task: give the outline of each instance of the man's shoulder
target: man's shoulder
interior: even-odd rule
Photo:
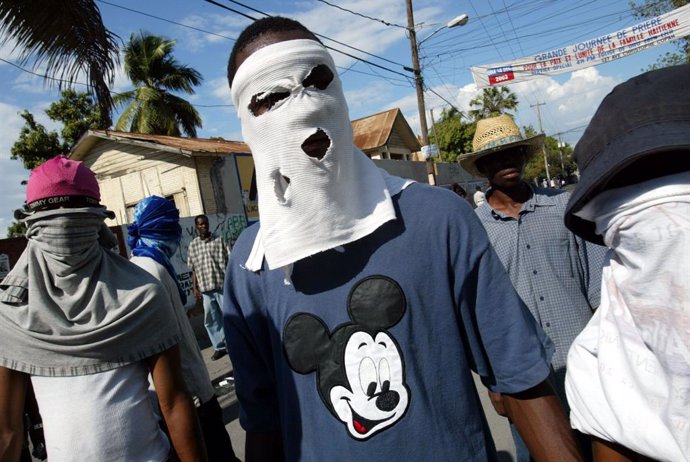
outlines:
[[[414,183],[393,197],[394,202],[397,202],[402,207],[406,207],[418,211],[426,216],[432,215],[436,213],[443,214],[456,210],[462,210],[471,213],[472,209],[469,203],[455,193],[447,189],[422,183]]]
[[[562,189],[549,188],[545,188],[532,186],[533,191],[535,195],[537,195],[545,197],[554,198],[558,199],[559,201],[563,201],[567,202],[570,196],[570,192]]]
[[[153,276],[158,278],[161,273],[165,271],[165,269],[160,263],[156,262],[153,258],[141,256],[134,256],[130,258],[130,262],[131,262],[140,268],[144,270]]]
[[[250,225],[241,232],[232,249],[231,258],[242,258],[246,259],[251,251],[258,232],[260,228],[260,223],[257,222]]]

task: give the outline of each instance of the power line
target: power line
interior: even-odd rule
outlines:
[[[316,36],[333,42],[372,57],[394,64],[408,70],[409,68],[402,64],[355,47],[318,33],[312,32]],[[324,45],[326,48],[352,58],[366,63],[390,72],[405,76],[406,75],[385,67],[350,54],[338,49]],[[205,1],[253,20],[257,19],[221,4],[213,0],[205,0]],[[244,4],[235,0],[226,0],[268,17],[272,16],[267,13]]]
[[[233,41],[237,40],[234,38],[188,25],[164,18],[140,11],[109,2],[105,0],[96,0],[99,2],[105,4],[128,11],[145,16],[162,21],[180,26],[222,38]]]
[[[407,30],[407,27],[405,26],[389,22],[381,19],[368,16],[358,12],[354,11],[348,9],[329,2],[325,0],[316,0],[327,5],[363,18],[382,23],[387,26],[391,26],[401,28]]]
[[[74,81],[52,77],[34,72],[19,65],[10,61],[0,58],[0,61],[10,65],[26,73],[42,78],[42,79],[55,81],[62,84],[62,83],[70,85],[82,85],[90,88],[92,86],[89,84],[84,82]],[[192,104],[196,107],[212,108],[221,107],[235,107],[231,104],[223,105],[214,105]],[[123,94],[112,90],[108,90],[112,95],[119,96]]]
[[[230,11],[246,18],[254,21],[257,19],[253,17],[237,10],[231,8],[225,5],[219,3],[213,0],[204,0],[207,2],[213,4]]]

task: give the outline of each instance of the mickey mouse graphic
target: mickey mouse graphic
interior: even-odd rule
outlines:
[[[353,322],[340,325],[331,333],[322,320],[310,314],[300,313],[293,315],[286,324],[284,332],[284,350],[291,368],[302,375],[317,371],[317,389],[322,400],[331,413],[345,424],[350,436],[358,440],[366,440],[400,420],[408,409],[410,394],[405,378],[404,361],[399,347],[393,336],[386,330],[397,324],[405,313],[406,303],[403,291],[396,282],[386,276],[374,275],[357,282],[348,296],[348,313]]]

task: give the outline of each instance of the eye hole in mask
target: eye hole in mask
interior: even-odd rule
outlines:
[[[251,100],[248,106],[249,111],[256,117],[257,117],[269,111],[276,104],[280,101],[288,97],[291,94],[288,92],[277,92],[273,93],[260,93],[252,96]]]
[[[320,64],[312,69],[308,76],[305,79],[302,84],[304,88],[314,87],[320,90],[325,90],[332,81],[334,77],[332,72],[329,67],[323,64]]]

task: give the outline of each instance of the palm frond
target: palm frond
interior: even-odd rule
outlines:
[[[110,125],[113,102],[108,85],[113,83],[114,69],[118,61],[118,37],[105,28],[98,8],[93,0],[72,0],[68,2],[60,2],[58,7],[53,0],[0,0],[0,44],[16,43],[15,48],[20,50],[20,63],[25,64],[32,61],[34,69],[44,66],[46,77],[63,81],[68,85],[74,83],[79,74],[84,72],[96,98],[105,124]]]

